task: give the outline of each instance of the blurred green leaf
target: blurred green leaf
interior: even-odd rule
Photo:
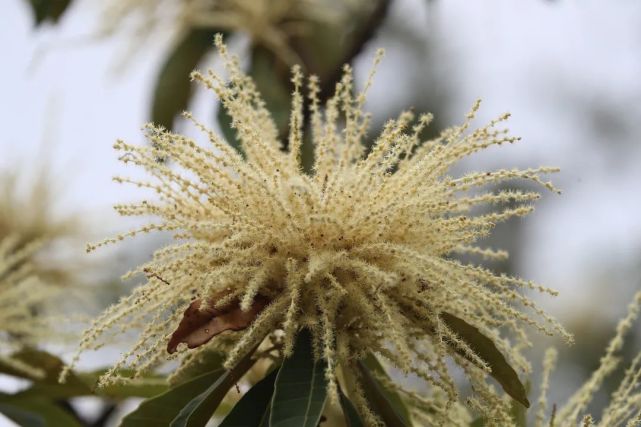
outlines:
[[[58,381],[60,373],[63,368],[64,364],[59,358],[46,352],[30,348],[26,348],[11,355],[12,358],[37,369],[44,373],[43,377],[36,376],[28,371],[18,371],[9,364],[3,363],[0,358],[0,373],[6,374],[23,378],[33,381],[31,387],[15,395],[24,399],[28,398],[43,397],[54,399],[61,399],[79,396],[92,395],[121,399],[131,397],[148,397],[157,395],[167,389],[167,385],[157,376],[143,378],[123,384],[117,384],[95,389],[99,376],[105,373],[105,369],[89,373],[70,373],[64,384]]]
[[[63,399],[80,396],[93,395],[92,389],[85,385],[75,385],[66,383],[64,384],[56,384],[43,382],[41,383],[35,383],[27,389],[16,394],[22,397],[27,398],[45,397],[51,399]]]
[[[278,371],[271,404],[271,412],[269,418],[269,427],[317,427],[321,417],[327,396],[327,382],[325,378],[325,371],[327,364],[322,360],[314,360],[310,333],[306,328],[298,333],[293,354],[285,360]]]
[[[183,407],[175,418],[170,422],[170,427],[200,427],[205,426],[212,416],[229,390],[247,371],[252,366],[254,362],[252,358],[253,351],[251,351],[235,366],[230,370],[226,371],[212,384],[201,393],[194,397]]]
[[[16,377],[30,380],[34,380],[39,377],[29,370],[19,370],[9,362],[0,357],[0,373]]]
[[[515,427],[526,427],[526,408],[521,404],[513,400],[511,406],[510,412],[515,424]]]
[[[71,4],[71,0],[49,0],[50,5],[49,10],[49,17],[55,22],[57,22],[67,10]],[[33,1],[43,1],[41,0],[30,0]]]
[[[188,366],[181,368],[177,374],[173,376],[170,383],[173,386],[183,383],[200,375],[204,372],[208,372],[223,368],[223,364],[225,359],[224,355],[215,351],[207,350],[202,352],[201,352],[196,360],[191,360]]]
[[[10,397],[12,398],[6,403],[25,412],[36,416],[43,420],[45,427],[81,427],[80,421],[70,413],[55,403],[41,398],[20,398],[18,395]],[[35,426],[41,424],[32,424]],[[20,422],[19,425],[24,426]],[[31,424],[25,424],[28,426]]]
[[[218,427],[235,427],[260,426],[264,421],[269,419],[270,402],[274,389],[274,384],[278,370],[276,369],[252,387],[236,404]]]
[[[152,101],[151,121],[156,124],[161,125],[168,129],[172,129],[175,117],[186,109],[192,94],[192,85],[189,77],[191,73],[197,66],[207,51],[213,47],[213,38],[217,31],[212,29],[193,29],[187,33],[183,39],[176,45],[173,51],[169,54],[158,75]]]
[[[10,355],[10,359],[14,360],[26,365],[31,366],[45,374],[43,380],[53,379],[59,373],[64,363],[60,359],[46,352],[32,348],[26,347],[25,348]],[[10,363],[6,362],[0,358],[0,373],[32,380],[36,380],[41,377],[37,373],[30,370],[18,370]]]
[[[491,369],[491,376],[498,381],[506,393],[519,403],[528,408],[530,404],[528,400],[526,391],[517,374],[491,340],[482,334],[478,329],[459,318],[448,313],[442,312],[441,317],[447,326],[454,332],[469,346],[472,351],[488,364]],[[464,352],[457,350],[460,355],[464,357],[466,356]]]
[[[296,53],[302,60],[307,72],[319,76],[321,83],[321,98],[328,96],[342,75],[342,66],[352,62],[380,27],[387,13],[391,0],[375,0],[346,11],[350,15],[344,20],[339,21],[329,20],[314,20],[306,23],[307,30],[292,37],[291,42],[292,47]]]
[[[125,417],[122,422],[121,427],[146,427],[150,425],[168,425],[193,398],[201,393],[214,383],[226,372],[223,368],[203,374],[197,377],[165,392],[153,398],[143,401],[136,410]]]
[[[30,366],[42,372],[45,376],[41,377],[25,371],[17,371],[11,366],[0,363],[0,373],[2,373],[27,379],[33,381],[32,386],[28,389],[17,394],[23,398],[38,396],[44,396],[54,398],[61,398],[92,394],[91,388],[88,384],[73,373],[68,376],[66,382],[62,384],[58,381],[60,373],[63,368],[64,364],[59,358],[44,351],[31,348],[25,348],[11,355],[11,358]]]
[[[31,412],[26,411],[20,408],[4,403],[0,403],[0,413],[20,426],[25,427],[46,427],[45,421],[38,415]]]
[[[527,418],[526,407],[521,404],[515,400],[512,400],[511,403],[510,413],[515,423],[515,427],[527,427]],[[529,395],[531,385],[528,380],[525,384],[526,396]]]
[[[50,4],[49,0],[29,0],[28,2],[31,7],[34,17],[36,27],[37,26],[44,22],[48,18],[49,14],[49,8]]]
[[[94,394],[103,397],[115,399],[122,399],[132,397],[138,397],[147,398],[156,396],[167,391],[168,387],[166,380],[162,377],[156,376],[137,378],[121,384],[112,384],[96,388],[95,387],[100,376],[105,373],[105,370],[101,370],[90,373],[80,373],[76,375],[91,386]]]
[[[382,386],[377,382],[380,387],[382,392],[387,400],[396,412],[410,425],[411,416],[407,408],[399,394]],[[390,379],[384,368],[376,357],[370,353],[362,362],[365,367],[377,377]]]
[[[31,7],[34,17],[35,25],[38,26],[48,19],[55,23],[59,20],[71,4],[71,0],[28,0],[28,2]]]
[[[347,427],[365,427],[358,413],[354,407],[352,403],[343,392],[339,386],[339,394],[340,402],[343,412],[345,420]]]
[[[480,418],[477,418],[470,423],[470,427],[484,427],[485,425],[485,421],[482,417],[478,417]]]
[[[0,393],[0,412],[17,423],[21,426],[71,427],[80,427],[79,420],[72,414],[54,402],[41,397],[28,397],[17,394],[10,394]]]
[[[377,365],[382,369],[379,362],[370,354],[366,360],[358,362],[358,367],[361,374],[361,382],[367,399],[370,403],[372,408],[382,419],[387,426],[392,427],[408,427],[412,425],[409,418],[404,415],[403,410],[407,411],[401,401],[399,406],[398,402],[395,402],[394,395],[385,389],[376,379],[372,371],[376,372],[376,368],[372,369],[368,367],[368,363],[373,366]],[[376,365],[371,361],[376,360]]]

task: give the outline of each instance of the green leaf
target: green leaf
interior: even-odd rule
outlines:
[[[71,4],[71,0],[49,0],[50,5],[49,10],[49,17],[53,22],[57,22],[67,10]],[[33,1],[35,0],[30,0]]]
[[[186,109],[192,93],[192,89],[189,76],[199,63],[205,54],[213,45],[213,40],[216,30],[210,29],[193,29],[181,40],[167,58],[161,69],[157,79],[152,103],[151,120],[156,124],[161,125],[168,129],[172,129],[175,117]]]
[[[9,363],[0,358],[0,373],[32,380],[48,380],[52,379],[58,375],[64,363],[58,358],[46,352],[27,347],[10,355],[10,359],[20,362],[26,365],[31,366],[45,374],[44,379],[29,370],[18,370]]]
[[[45,376],[40,377],[27,371],[17,371],[11,365],[0,363],[0,373],[4,373],[10,375],[31,380],[33,384],[30,388],[17,394],[23,398],[38,396],[44,396],[54,398],[61,398],[92,394],[91,388],[88,384],[73,373],[68,376],[66,382],[62,384],[58,381],[60,372],[63,368],[64,364],[60,359],[55,356],[43,351],[31,348],[24,348],[9,357],[41,371]]]
[[[16,394],[20,398],[46,397],[52,399],[61,399],[79,396],[95,395],[118,399],[132,397],[149,397],[157,395],[167,390],[167,386],[162,378],[155,376],[142,378],[125,384],[116,384],[94,389],[99,377],[104,373],[105,369],[87,373],[70,373],[64,383],[58,383],[59,375],[65,363],[58,358],[46,352],[30,348],[26,348],[11,355],[11,358],[41,371],[45,375],[41,377],[28,370],[18,370],[9,363],[4,362],[0,357],[0,373],[27,379],[33,382],[32,386],[27,389]]]
[[[37,26],[44,22],[48,18],[49,0],[29,0],[34,17],[35,25]]]
[[[57,22],[65,12],[71,4],[71,0],[28,0],[34,16],[35,25],[37,26],[48,20],[55,22]]]
[[[459,318],[448,313],[442,312],[441,316],[448,328],[457,334],[470,348],[480,358],[487,363],[491,370],[491,376],[501,385],[505,392],[515,400],[527,408],[529,408],[530,404],[527,398],[527,393],[516,372],[509,364],[501,353],[496,347],[492,340],[482,334],[478,329]],[[466,354],[459,350],[457,350],[464,358]]]
[[[485,425],[485,421],[482,417],[478,417],[480,418],[477,418],[470,423],[470,427],[484,427]]]
[[[45,427],[81,427],[80,421],[67,411],[53,402],[42,399],[31,398],[23,399],[17,396],[13,397],[6,403],[25,412],[38,417],[43,420]],[[42,424],[25,424],[29,426],[31,425],[38,426]],[[19,423],[20,426],[24,425]]]
[[[253,365],[254,361],[251,357],[254,351],[251,351],[235,366],[230,370],[224,372],[216,381],[195,397],[194,397],[183,407],[175,418],[169,423],[170,427],[200,427],[205,426],[229,390],[246,372]]]
[[[81,427],[78,419],[65,409],[54,402],[44,398],[25,397],[18,394],[10,394],[0,393],[0,411],[9,418],[15,421],[21,426],[71,427]]]
[[[411,416],[404,402],[396,391],[387,389],[386,387],[381,386],[382,392],[395,411],[410,425]],[[364,366],[371,372],[373,372],[376,377],[390,379],[384,368],[376,357],[370,353],[363,361]]]
[[[219,369],[201,375],[153,398],[143,401],[137,409],[125,417],[122,422],[121,427],[146,427],[150,425],[168,425],[193,398],[205,390],[225,373],[225,369]]]
[[[526,427],[526,408],[521,404],[513,400],[511,406],[510,412],[513,419],[515,423],[515,427]]]
[[[340,387],[338,388],[339,394],[340,402],[343,412],[345,420],[347,427],[365,427],[358,413],[354,407],[351,401],[345,395]]]
[[[43,397],[56,400],[59,399],[64,399],[73,397],[91,395],[92,393],[90,389],[84,386],[80,387],[77,387],[73,385],[61,384],[35,383],[30,387],[16,394],[22,398],[34,398]]]
[[[0,413],[20,426],[25,427],[46,427],[46,424],[42,417],[38,415],[24,410],[9,404],[4,403],[0,403]]]
[[[274,383],[278,370],[274,370],[268,375],[250,389],[246,393],[225,418],[218,427],[235,427],[260,426],[263,421],[268,419],[270,402],[274,389]]]
[[[156,396],[167,391],[168,387],[165,379],[161,377],[153,376],[133,379],[125,383],[110,384],[93,390],[93,394],[103,397],[107,397],[113,399],[122,399],[132,397],[140,397],[147,398]],[[102,370],[86,374],[82,373],[78,374],[81,379],[93,387],[97,383],[98,379],[105,371]]]
[[[370,403],[372,408],[382,419],[388,427],[408,427],[412,425],[408,418],[406,418],[397,405],[393,401],[390,394],[385,388],[381,386],[364,361],[359,361],[358,366],[361,376],[362,385],[367,399]]]
[[[298,335],[292,356],[284,360],[282,365],[278,372],[275,384],[275,388],[271,402],[270,427],[317,427],[323,410],[327,395],[327,385],[325,377],[326,363],[322,360],[315,361],[313,355],[311,337],[307,330],[303,329]]]
[[[515,427],[527,427],[527,419],[526,408],[521,404],[515,400],[512,400],[511,403],[510,413],[515,422]],[[529,395],[531,385],[528,380],[525,385],[526,395]]]
[[[100,370],[89,373],[70,374],[65,383],[58,383],[58,376],[59,368],[50,370],[45,378],[27,378],[34,381],[31,387],[15,395],[23,398],[44,397],[52,399],[61,399],[79,396],[93,395],[115,399],[122,399],[132,397],[141,397],[145,398],[155,396],[166,391],[168,387],[164,378],[155,376],[136,379],[123,384],[113,384],[98,388],[95,387],[100,376],[105,373],[105,370]]]
[[[210,350],[206,350],[199,354],[196,360],[190,361],[189,365],[180,368],[177,374],[174,375],[171,380],[171,385],[174,386],[192,379],[200,375],[204,372],[207,372],[219,369],[223,369],[223,364],[226,357],[221,353]]]
[[[20,378],[31,380],[37,380],[39,377],[29,370],[19,370],[3,357],[0,357],[0,374],[4,374]]]

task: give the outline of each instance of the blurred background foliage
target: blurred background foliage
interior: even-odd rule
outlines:
[[[0,234],[20,232],[28,240],[45,233],[56,235],[63,230],[77,231],[82,218],[84,239],[93,240],[132,225],[105,212],[112,203],[137,194],[110,184],[107,178],[120,172],[109,147],[115,138],[141,139],[136,129],[146,120],[189,133],[178,115],[188,108],[223,133],[233,145],[235,138],[227,117],[213,98],[188,82],[191,70],[217,65],[212,44],[213,34],[222,32],[261,90],[283,136],[288,128],[290,66],[300,62],[305,72],[320,76],[323,98],[330,94],[345,63],[353,65],[361,85],[376,48],[383,47],[388,51],[367,105],[374,112],[373,138],[385,119],[410,106],[418,113],[431,111],[436,117],[432,131],[459,120],[476,96],[487,99],[481,121],[507,109],[515,113],[512,130],[526,140],[517,148],[484,154],[467,162],[465,169],[506,166],[561,165],[562,171],[556,181],[566,190],[563,197],[545,197],[534,217],[500,225],[487,244],[509,250],[511,257],[493,268],[530,278],[562,290],[556,301],[542,301],[577,337],[575,347],[560,347],[561,362],[552,383],[551,402],[562,401],[594,368],[631,294],[641,286],[641,170],[638,166],[641,155],[641,5],[631,2],[529,0],[518,5],[499,0],[475,4],[446,0],[206,0],[108,0],[10,0],[4,5],[0,43],[6,57],[0,81],[2,140]],[[84,268],[94,299],[94,311],[112,302],[132,285],[119,283],[118,276],[151,254],[165,239],[151,236],[105,252]],[[126,397],[149,395],[150,390],[116,390],[110,401],[84,397],[86,389],[73,396],[56,396],[54,409],[41,402],[42,411],[66,410],[61,419],[71,414],[79,425],[112,425],[137,403]],[[35,180],[31,200],[13,178],[17,173],[40,177],[46,165],[34,160],[45,151],[58,174]],[[529,355],[536,373],[545,347],[559,343],[541,338]],[[63,211],[76,213],[75,219],[56,221],[51,209],[59,196],[64,196]],[[30,383],[1,376],[0,391],[27,390]],[[104,366],[119,349],[100,352],[89,368]],[[628,357],[639,351],[639,328],[627,344]],[[68,251],[78,257],[84,245],[80,242]],[[309,165],[311,152],[308,146],[303,159]],[[604,400],[595,402],[596,414]],[[65,184],[52,192],[57,181]]]

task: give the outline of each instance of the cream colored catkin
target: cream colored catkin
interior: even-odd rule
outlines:
[[[153,259],[133,272],[153,272],[146,282],[109,309],[86,331],[78,352],[101,346],[111,330],[141,328],[138,344],[102,380],[103,384],[123,380],[118,369],[148,370],[165,357],[163,346],[193,298],[207,299],[224,291],[247,309],[258,294],[272,301],[247,329],[214,337],[206,346],[226,352],[229,367],[267,336],[284,333],[282,353],[291,354],[299,326],[310,325],[320,358],[327,359],[331,398],[336,399],[336,370],[349,371],[359,359],[371,352],[385,358],[386,362],[443,390],[450,409],[458,395],[445,361],[452,357],[463,365],[475,385],[476,397],[497,420],[503,420],[501,394],[485,383],[489,371],[480,358],[439,320],[442,311],[460,317],[494,339],[509,361],[526,372],[530,367],[519,352],[530,344],[524,328],[531,326],[543,333],[572,337],[522,292],[525,288],[553,294],[551,289],[456,260],[457,252],[502,259],[507,253],[475,246],[498,222],[529,214],[539,193],[487,189],[499,182],[517,179],[532,181],[543,189],[558,190],[542,177],[557,170],[553,168],[496,170],[455,178],[448,175],[451,164],[479,150],[516,141],[503,126],[508,116],[504,115],[477,130],[470,130],[480,104],[476,103],[463,124],[446,130],[436,140],[424,140],[420,133],[432,118],[406,112],[387,124],[369,153],[364,148],[370,115],[363,110],[367,90],[373,83],[373,72],[362,91],[356,95],[350,67],[337,85],[335,95],[320,106],[317,78],[309,78],[311,136],[316,154],[311,176],[302,171],[299,152],[306,130],[302,120],[304,77],[295,68],[289,152],[283,151],[271,116],[250,78],[246,76],[219,36],[214,41],[228,73],[226,79],[213,72],[194,72],[192,78],[213,91],[230,114],[244,157],[228,146],[222,138],[186,114],[212,143],[206,148],[185,137],[148,124],[143,130],[150,144],[133,145],[120,141],[114,145],[124,163],[143,168],[151,175],[149,181],[136,181],[123,177],[117,180],[150,189],[154,200],[116,206],[121,215],[153,215],[156,223],[88,247],[89,251],[137,234],[165,230],[174,233],[179,241],[154,253]],[[377,418],[366,410],[358,383],[346,390],[372,423]],[[183,363],[190,363],[189,351],[178,352]],[[475,214],[478,205],[491,207],[490,212]],[[473,364],[456,354],[463,349]],[[157,163],[158,157],[172,160],[167,164]]]

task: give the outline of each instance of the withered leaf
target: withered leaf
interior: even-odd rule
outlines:
[[[248,311],[241,311],[239,299],[234,300],[222,307],[215,309],[215,301],[225,296],[224,292],[216,297],[212,297],[209,301],[208,307],[201,309],[202,303],[200,299],[193,301],[185,311],[181,321],[169,340],[167,351],[171,354],[175,352],[179,344],[184,343],[191,349],[196,348],[206,343],[218,334],[228,330],[239,331],[250,325],[267,304],[268,300],[261,296],[257,296]]]

